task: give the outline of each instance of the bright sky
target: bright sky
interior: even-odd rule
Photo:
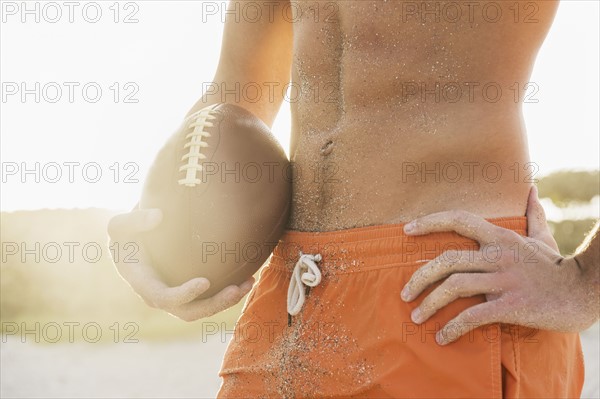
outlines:
[[[146,171],[156,152],[178,125],[186,112],[201,94],[203,82],[211,81],[217,63],[222,33],[222,23],[219,17],[203,17],[204,3],[197,1],[76,2],[72,9],[63,2],[27,2],[29,9],[38,7],[40,21],[35,22],[36,13],[23,15],[22,1],[2,1],[0,80],[3,84],[0,114],[2,177],[0,204],[2,211],[44,208],[98,207],[127,210],[137,202]],[[540,167],[540,176],[562,168],[595,169],[599,167],[599,7],[598,1],[569,1],[561,4],[553,27],[540,53],[531,81],[537,83],[539,103],[525,105],[531,157]],[[273,130],[286,150],[289,142],[289,110],[284,107]],[[35,97],[35,83],[39,82],[39,103]],[[22,88],[32,91],[21,101]],[[138,23],[123,23],[125,18],[138,19]],[[96,19],[98,9],[102,13],[97,23],[87,22]],[[210,2],[220,7],[226,3]],[[71,9],[73,22],[69,22]]]

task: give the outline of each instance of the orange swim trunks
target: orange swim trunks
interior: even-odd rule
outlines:
[[[484,296],[458,299],[421,325],[412,324],[410,313],[431,290],[427,290],[415,302],[405,303],[400,298],[401,289],[415,271],[423,264],[450,249],[479,249],[475,242],[454,233],[437,233],[419,237],[409,237],[403,234],[402,225],[385,225],[330,232],[316,233],[288,231],[279,243],[249,296],[225,355],[220,375],[223,379],[218,398],[313,398],[317,397],[406,398],[579,398],[583,382],[583,358],[578,334],[550,332],[529,327],[495,324],[479,328],[446,346],[439,346],[435,341],[435,332],[464,309],[485,300]],[[497,225],[526,235],[526,218],[517,217],[489,220]],[[300,291],[294,288],[299,279],[312,286],[302,302]],[[294,274],[301,252],[307,265],[303,272]],[[300,309],[293,317],[288,315],[288,304]],[[310,271],[317,264],[318,271]]]

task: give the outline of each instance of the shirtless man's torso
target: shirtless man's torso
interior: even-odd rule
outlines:
[[[529,188],[537,168],[529,159],[521,104],[526,95],[535,98],[536,87],[529,79],[537,53],[550,27],[558,6],[558,1],[529,1],[419,2],[394,0],[384,1],[283,1],[265,3],[261,18],[244,21],[243,12],[232,13],[226,25],[220,64],[214,82],[229,88],[254,83],[284,87],[291,80],[289,102],[292,114],[290,157],[295,167],[293,203],[289,228],[304,231],[325,231],[408,221],[415,217],[442,210],[463,209],[489,218],[524,214]],[[281,90],[275,90],[275,98],[250,101],[243,97],[238,102],[271,124],[283,100]],[[231,97],[220,91],[214,95],[205,95],[190,112]]]
[[[297,16],[293,28],[292,88],[301,88],[297,102],[292,102],[292,130],[291,159],[301,173],[295,181],[290,228],[309,231],[323,231],[406,221],[418,216],[444,210],[462,209],[487,217],[524,215],[532,175],[536,169],[529,161],[521,104],[524,96],[535,92],[535,86],[528,84],[535,58],[550,26],[558,5],[555,1],[527,2],[497,1],[492,2],[330,1],[294,2]]]

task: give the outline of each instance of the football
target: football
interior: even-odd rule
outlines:
[[[291,201],[291,180],[287,156],[268,128],[260,119],[244,108],[231,104],[223,103],[206,107],[188,116],[181,127],[169,139],[154,160],[145,181],[139,205],[140,209],[161,208],[164,219],[156,229],[143,234],[142,243],[155,268],[168,285],[176,286],[196,277],[206,277],[212,285],[200,298],[209,298],[230,284],[239,285],[258,270],[270,255],[286,227]]]

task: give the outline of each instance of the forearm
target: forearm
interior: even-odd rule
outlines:
[[[597,284],[600,277],[600,236],[599,232],[600,226],[600,221],[595,224],[595,225],[582,244],[578,248],[574,257],[577,259],[580,266],[585,273],[590,273],[595,276]]]
[[[260,13],[262,17],[255,21],[234,18],[234,13],[227,14],[218,68],[212,82],[204,85],[202,98],[195,104],[190,113],[216,103],[231,103],[242,107],[253,113],[271,127],[285,96],[291,74],[293,39],[292,23],[280,12],[273,13],[271,7],[275,7],[279,11],[289,4],[289,0],[277,0],[258,5],[263,8]],[[234,7],[238,1],[231,1],[228,7]]]
[[[597,222],[592,230],[577,250],[574,256],[569,259],[575,261],[581,273],[581,279],[582,289],[585,290],[584,295],[584,311],[588,313],[593,322],[597,321],[600,317],[600,236],[599,232],[600,222]]]
[[[283,101],[283,97],[280,94],[288,82],[275,82],[253,78],[245,77],[241,74],[236,77],[227,76],[223,73],[217,73],[212,82],[205,84],[205,90],[201,97],[188,112],[189,115],[201,109],[214,104],[223,103],[229,103],[237,105],[246,109],[258,117],[270,127],[271,127]]]

